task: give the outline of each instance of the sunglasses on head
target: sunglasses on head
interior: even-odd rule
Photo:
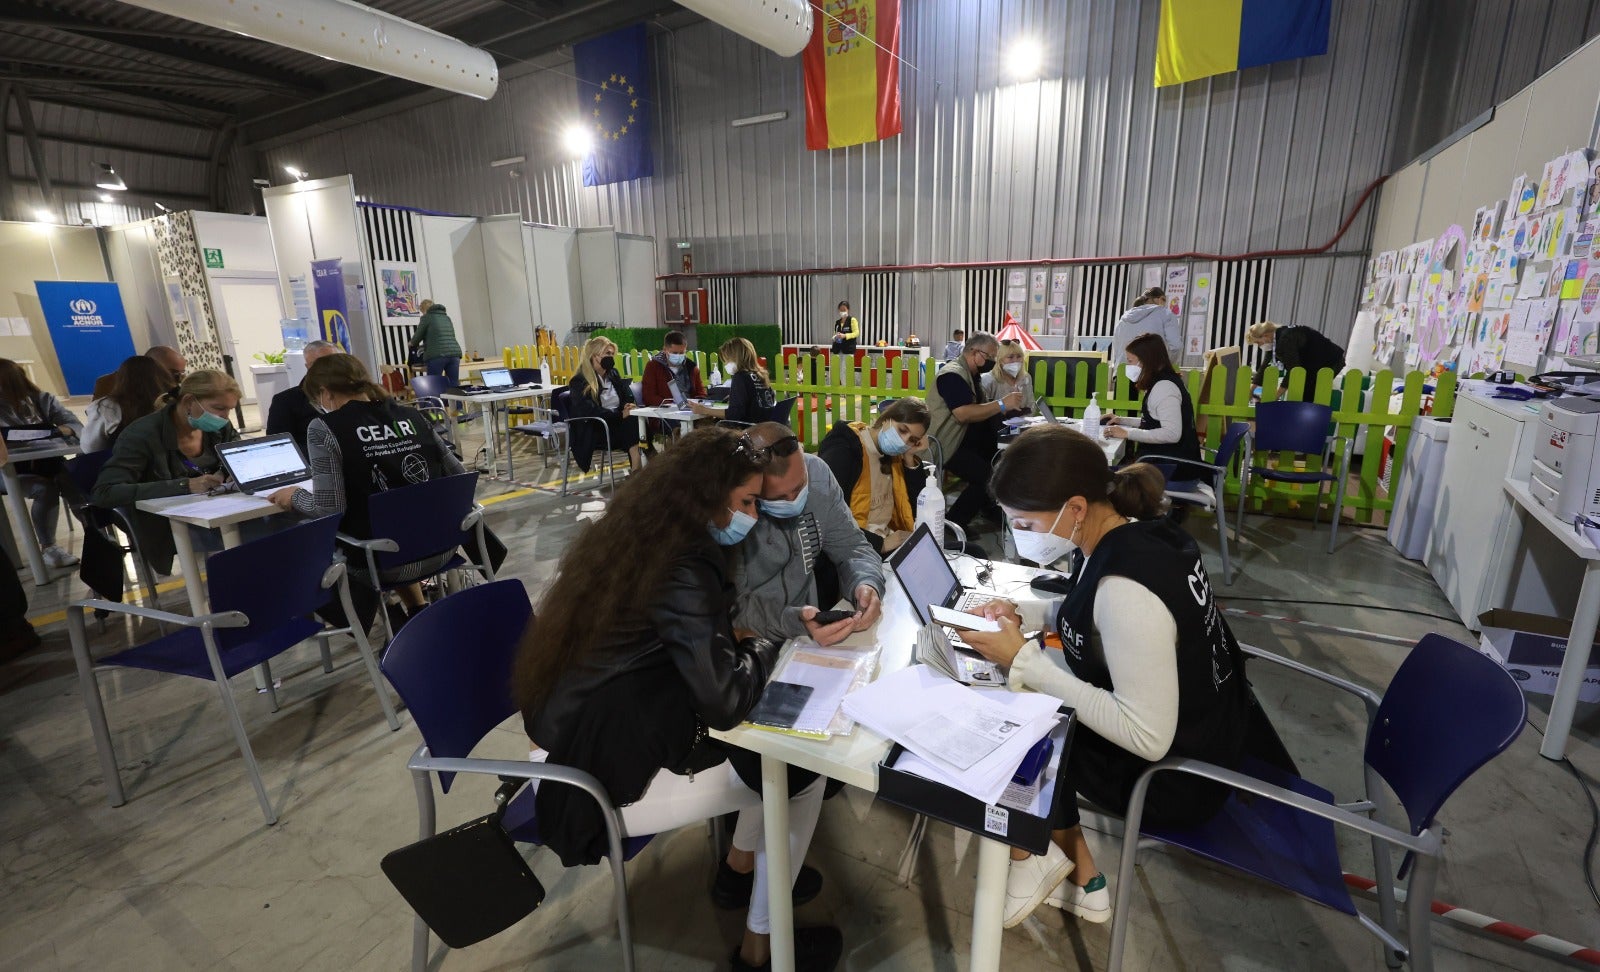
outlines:
[[[751,433],[747,432],[735,439],[734,449],[735,455],[741,455],[759,465],[765,465],[774,457],[783,458],[791,455],[800,450],[800,443],[797,437],[791,434],[783,437],[765,446],[757,445]]]

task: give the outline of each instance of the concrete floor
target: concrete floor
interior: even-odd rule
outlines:
[[[353,651],[339,651],[333,674],[323,674],[311,649],[299,649],[280,663],[282,711],[272,713],[245,676],[233,685],[281,822],[264,827],[210,685],[133,671],[101,676],[129,803],[109,808],[77,690],[60,607],[84,592],[74,577],[28,591],[46,644],[0,670],[0,967],[24,969],[396,969],[409,967],[411,914],[378,869],[381,856],[415,838],[415,805],[404,761],[419,739],[409,719],[390,733]],[[826,806],[809,859],[827,880],[821,896],[796,914],[800,924],[839,924],[846,939],[845,969],[965,969],[976,858],[974,839],[935,822],[914,842],[911,815],[848,789]],[[1438,898],[1578,943],[1600,944],[1600,913],[1585,888],[1580,865],[1590,822],[1589,803],[1566,768],[1539,758],[1531,730],[1463,787],[1441,815],[1449,833]],[[1145,853],[1131,932],[1131,969],[1333,969],[1382,967],[1377,944],[1344,917],[1172,852]],[[1289,521],[1258,518],[1251,522],[1236,585],[1219,589],[1225,604],[1411,638],[1432,630],[1467,638],[1457,623],[1369,608],[1252,603],[1250,596],[1347,601],[1449,615],[1449,608],[1422,566],[1403,561],[1376,531],[1347,530],[1335,555],[1323,553],[1326,534]],[[743,915],[713,910],[706,893],[715,862],[705,827],[662,835],[629,866],[640,969],[724,969]],[[609,969],[617,966],[608,872],[598,866],[564,871],[549,853],[535,852],[533,867],[550,892],[544,907],[512,930],[468,950],[449,952],[435,941],[434,966],[449,969]],[[1258,664],[1250,677],[1304,771],[1346,800],[1358,793],[1362,713],[1343,698]],[[600,509],[594,498],[520,494],[487,484],[491,523],[512,550],[503,575],[520,577],[537,595],[579,520]],[[1235,616],[1239,638],[1381,689],[1404,655],[1398,645]],[[1107,926],[1082,925],[1045,907],[1004,939],[1007,970],[1104,967]],[[1529,968],[1544,960],[1435,922],[1441,969]],[[1600,771],[1600,711],[1584,705],[1569,751],[1586,777]],[[440,801],[441,826],[485,813],[493,784],[469,780]],[[495,731],[480,754],[516,757],[527,749],[515,722]],[[1361,840],[1344,841],[1346,870],[1371,875],[1371,853]],[[1215,541],[1209,518],[1196,515],[1190,526],[1211,558]],[[148,631],[113,626],[94,640],[105,648]],[[1115,874],[1116,847],[1104,839],[1095,844],[1103,867]],[[1547,704],[1535,697],[1532,719],[1542,725]],[[174,588],[162,599],[179,610],[183,595]]]

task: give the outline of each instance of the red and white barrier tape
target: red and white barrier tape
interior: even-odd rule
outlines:
[[[1411,647],[1416,643],[1417,639],[1413,637],[1402,637],[1364,630],[1332,625],[1286,616],[1269,614],[1240,608],[1225,607],[1221,609],[1224,614],[1280,623],[1285,623],[1343,634],[1370,640],[1376,640]],[[1221,600],[1226,601],[1225,595]]]
[[[1600,967],[1600,950],[1578,945],[1507,922],[1483,915],[1455,905],[1436,900],[1431,903],[1431,910],[1434,915],[1467,928],[1512,940],[1525,946],[1576,962]],[[1375,893],[1376,882],[1364,877],[1347,873],[1343,877],[1348,886],[1362,892]],[[1395,888],[1397,901],[1404,903],[1406,891],[1402,888]]]

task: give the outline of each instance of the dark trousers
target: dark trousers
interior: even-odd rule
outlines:
[[[1077,800],[1079,795],[1106,811],[1121,817],[1127,812],[1133,787],[1150,763],[1079,725],[1075,731],[1057,779],[1052,811],[1053,829],[1067,829],[1078,825],[1081,818]],[[1145,803],[1144,825],[1156,827],[1182,827],[1198,825],[1215,815],[1231,792],[1228,788],[1192,775],[1170,772],[1157,775],[1152,781]]]
[[[995,449],[992,443],[986,445],[975,442],[970,431],[969,435],[955,452],[946,458],[945,465],[946,470],[962,478],[966,484],[961,494],[947,511],[947,520],[966,528],[974,517],[988,511],[998,522],[1000,510],[988,492]]]

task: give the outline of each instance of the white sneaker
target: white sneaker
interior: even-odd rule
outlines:
[[[1004,928],[1012,928],[1027,918],[1071,872],[1074,863],[1052,842],[1046,854],[1011,861],[1007,881],[1007,897],[1004,915]]]
[[[79,559],[68,551],[57,545],[50,545],[42,549],[43,558],[48,567],[55,568],[64,568],[79,564]]]
[[[1098,874],[1084,888],[1065,881],[1046,899],[1046,903],[1092,923],[1105,923],[1111,918],[1112,907],[1107,882],[1104,874]]]

